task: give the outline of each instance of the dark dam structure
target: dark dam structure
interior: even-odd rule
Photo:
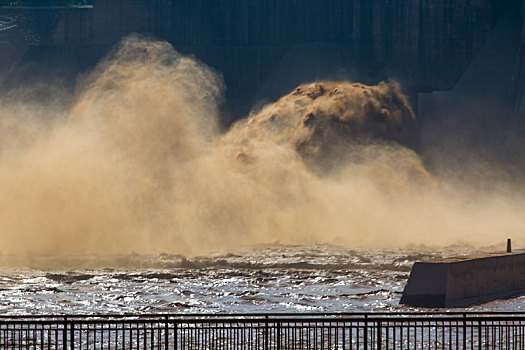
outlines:
[[[180,52],[191,54],[223,74],[227,88],[227,106],[234,118],[244,115],[258,101],[277,98],[301,83],[322,79],[348,80],[371,84],[390,78],[398,81],[416,109],[418,105],[418,92],[451,91],[483,47],[494,27],[507,11],[520,18],[521,0],[337,0],[317,1],[241,0],[227,1],[205,0],[95,0],[85,7],[29,7],[3,6],[0,10],[3,19],[16,21],[17,26],[1,30],[3,80],[9,85],[51,76],[67,83],[73,80],[77,73],[93,65],[111,47],[128,33],[139,33],[167,40]]]

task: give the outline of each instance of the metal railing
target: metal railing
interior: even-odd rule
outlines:
[[[0,349],[189,349],[373,349],[525,349],[525,313],[373,313],[367,314],[342,313],[338,314],[302,314],[170,315],[42,316],[0,316]]]

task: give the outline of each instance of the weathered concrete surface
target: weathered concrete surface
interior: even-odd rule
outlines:
[[[0,85],[6,76],[12,68],[16,66],[28,49],[28,47],[20,32],[20,28],[16,25],[5,29],[1,28],[0,33]]]
[[[346,73],[343,78],[370,84],[390,78],[398,80],[407,94],[415,96],[417,92],[452,89],[504,9],[515,0],[330,0],[323,1],[237,0],[228,1],[209,0],[95,0],[93,12],[93,27],[91,45],[108,47],[116,43],[122,36],[134,32],[143,33],[167,40],[182,52],[192,54],[224,75],[228,91],[228,100],[235,100],[248,106],[263,98],[275,98],[275,91],[286,94],[290,81],[284,81],[280,86],[275,78],[283,69],[292,74],[299,84],[318,76],[300,68],[302,59],[288,60],[297,53],[297,45],[316,43],[338,46],[340,50],[337,66],[331,65],[334,54],[323,52],[321,44],[310,48],[310,57],[318,57],[318,63],[327,66],[317,71],[323,76],[338,77],[343,69]]]
[[[522,4],[516,3],[509,7],[490,33],[486,41],[476,54],[471,63],[462,75],[452,90],[448,91],[439,91],[427,94],[422,92],[419,96],[419,115],[421,119],[435,119],[447,116],[461,117],[467,114],[474,117],[485,118],[496,115],[500,117],[513,113],[516,104],[517,90],[517,75],[519,71],[520,51],[522,44],[522,30],[524,22],[523,16],[520,12]]]
[[[462,306],[494,299],[503,298],[525,291],[525,252],[490,254],[421,262],[416,262],[413,267],[402,297],[400,303],[413,306],[432,307],[445,307]]]
[[[209,0],[95,0],[93,8],[63,10],[51,9],[29,14],[30,10],[19,10],[20,23],[31,45],[39,49],[29,51],[23,62],[35,62],[45,52],[76,52],[72,57],[93,66],[100,55],[127,34],[136,32],[167,40],[183,53],[191,54],[223,74],[228,88],[227,99],[230,104],[241,108],[234,115],[241,116],[260,99],[271,98],[286,92],[292,82],[296,85],[318,77],[338,77],[371,84],[393,77],[400,82],[404,92],[415,98],[418,92],[452,89],[500,16],[509,5],[520,0],[312,0],[292,1],[268,0],[233,0],[229,1]],[[294,77],[280,82],[277,78],[283,70]],[[296,57],[302,47],[308,46],[308,56]],[[318,66],[311,71],[304,69],[313,59]],[[330,46],[331,53],[324,50]]]
[[[61,11],[60,18],[53,32],[52,37],[53,45],[62,46],[67,45],[78,46],[91,44],[93,36],[93,11],[92,7],[85,7],[83,8],[77,8],[65,9]]]
[[[498,169],[501,173],[493,179],[499,182],[504,175],[510,181],[521,178],[525,168],[525,93],[525,0],[520,0],[510,5],[490,32],[484,44],[475,52],[471,63],[461,76],[454,88],[447,91],[435,91],[431,93],[419,93],[417,110],[418,118],[423,126],[422,131],[422,149],[431,161],[426,164],[431,171],[454,170],[459,173],[468,166],[479,166],[483,164],[482,168]],[[486,170],[484,175],[492,173]]]
[[[176,1],[164,0],[96,0],[94,10],[94,30],[93,43],[97,45],[111,45],[130,32],[149,33],[168,40],[176,46],[219,46],[223,47],[256,46],[260,49],[311,42],[330,42],[345,43],[349,45],[347,55],[351,56],[367,71],[362,74],[377,79],[386,70],[395,71],[405,83],[435,90],[452,88],[462,71],[468,64],[474,52],[484,41],[488,32],[505,7],[514,0],[408,0],[330,0],[322,1],[236,0],[229,1],[207,0]]]

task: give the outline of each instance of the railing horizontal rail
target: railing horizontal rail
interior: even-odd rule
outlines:
[[[17,315],[0,315],[0,319],[8,318],[12,319],[35,318],[100,318],[126,318],[130,317],[151,318],[178,317],[184,318],[191,317],[233,317],[281,317],[285,316],[300,317],[315,317],[338,316],[361,316],[365,317],[382,316],[410,316],[421,317],[443,315],[443,316],[464,315],[470,316],[479,315],[483,316],[500,315],[521,315],[525,316],[525,311],[520,312],[506,311],[490,311],[486,312],[480,311],[474,311],[462,312],[458,311],[442,312],[435,311],[429,312],[415,312],[352,312],[318,313],[284,313],[280,312],[274,313],[153,313],[149,314],[147,313],[141,314],[134,313],[112,314],[58,314],[36,315],[23,314]]]
[[[175,318],[158,318],[136,319],[132,318],[128,319],[113,319],[109,318],[91,319],[83,319],[79,318],[71,319],[24,319],[0,320],[0,325],[7,324],[65,324],[63,323],[75,324],[79,323],[86,324],[133,324],[156,323],[163,323],[167,322],[174,323],[186,323],[190,324],[197,323],[279,323],[293,322],[316,323],[344,322],[348,323],[379,322],[400,322],[404,323],[417,322],[479,322],[480,320],[493,322],[498,321],[502,322],[507,321],[525,321],[525,316],[480,316],[473,317],[429,317],[425,318],[421,317],[397,317],[393,316],[387,317],[377,317],[357,318],[335,317],[314,318],[302,317],[264,318],[227,318],[223,317],[217,318],[208,316],[207,318],[187,318],[183,319]]]

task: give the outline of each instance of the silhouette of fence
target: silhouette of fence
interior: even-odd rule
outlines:
[[[212,349],[364,349],[525,349],[525,313],[371,313],[367,314],[343,313],[337,314],[281,314],[155,315],[55,316],[28,316],[0,317],[0,349],[6,349]]]

